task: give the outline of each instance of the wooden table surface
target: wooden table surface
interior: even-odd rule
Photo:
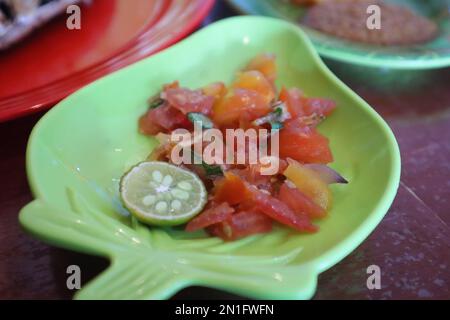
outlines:
[[[396,199],[383,221],[362,245],[336,266],[320,275],[315,299],[450,299],[450,68],[432,71],[391,73],[382,69],[373,77],[367,72],[353,71],[349,68],[331,64],[331,69],[380,113],[392,128],[400,146],[402,158],[402,172],[401,183]],[[32,199],[25,174],[25,151],[29,133],[43,113],[30,116],[0,124],[0,175],[3,179],[0,197],[0,299],[70,299],[73,293],[66,289],[66,269],[68,265],[75,264],[81,266],[83,282],[87,282],[109,265],[106,260],[50,247],[24,233],[18,223],[18,211]],[[175,299],[240,298],[223,292],[204,288],[195,287],[185,289],[176,295]],[[375,264],[381,268],[381,290],[369,290],[366,285],[367,267]],[[222,17],[232,14],[229,8],[219,1],[205,24]]]

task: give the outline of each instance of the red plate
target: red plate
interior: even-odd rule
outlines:
[[[214,0],[141,0],[137,1],[121,0],[94,0],[91,5],[82,7],[81,14],[81,30],[67,30],[66,25],[66,16],[59,17],[40,29],[21,43],[12,48],[0,53],[0,122],[21,116],[50,106],[86,84],[100,77],[130,64],[174,44],[197,27],[212,7]]]

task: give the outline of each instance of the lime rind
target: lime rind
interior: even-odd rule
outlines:
[[[130,169],[122,178],[120,184],[120,194],[122,201],[127,209],[140,221],[148,224],[162,226],[170,226],[182,224],[188,221],[201,212],[207,201],[207,192],[203,183],[197,175],[190,171],[165,162],[151,161],[153,162],[143,162]]]

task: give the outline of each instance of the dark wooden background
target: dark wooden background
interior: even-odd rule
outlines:
[[[400,72],[391,72],[384,70],[360,70],[330,63],[331,69],[377,110],[389,123],[400,145],[402,160],[402,174],[401,183],[396,199],[385,218],[370,237],[356,250],[340,263],[320,276],[315,299],[450,299],[450,95],[450,68],[430,71]],[[25,174],[25,153],[28,136],[32,128],[43,114],[39,114],[0,124],[0,176],[2,180],[0,196],[0,299],[70,299],[73,293],[66,289],[66,269],[68,265],[75,264],[81,267],[84,283],[107,267],[108,262],[98,258],[49,247],[25,234],[18,223],[18,211],[32,199]],[[175,299],[241,298],[223,292],[205,288],[194,287],[185,289],[176,295]],[[381,267],[381,290],[368,290],[366,286],[366,268],[373,263]],[[204,24],[235,13],[220,0]]]

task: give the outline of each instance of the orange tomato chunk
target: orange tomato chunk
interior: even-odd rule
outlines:
[[[238,125],[240,120],[252,121],[266,114],[271,111],[269,104],[267,104],[263,96],[256,91],[244,89],[234,89],[230,94],[226,96],[220,101],[214,105],[212,118],[215,123],[220,126]]]
[[[251,197],[243,180],[237,175],[231,172],[226,172],[224,178],[217,182],[216,187],[215,185],[214,200],[217,202],[226,202],[232,205],[240,204]]]
[[[256,70],[262,73],[266,78],[266,79],[272,83],[275,81],[277,75],[276,58],[274,54],[266,53],[258,55],[252,59],[245,69],[246,70]]]
[[[250,71],[247,71],[239,73],[236,80],[232,85],[232,88],[239,89],[244,89],[256,91],[264,97],[264,101],[269,104],[273,101],[275,97],[275,93],[273,87],[269,81],[265,77],[261,72],[254,70]]]
[[[304,127],[300,126],[296,118],[285,123],[285,128],[280,131],[279,138],[279,152],[281,158],[291,158],[300,162],[307,163],[315,163],[326,164],[333,161],[333,157],[329,145],[329,140],[314,128],[310,127]]]
[[[311,199],[318,205],[326,211],[330,209],[332,201],[332,195],[327,184],[321,180],[319,175],[312,170],[307,168],[296,161],[289,159],[289,165],[287,169],[283,173],[301,192]]]

